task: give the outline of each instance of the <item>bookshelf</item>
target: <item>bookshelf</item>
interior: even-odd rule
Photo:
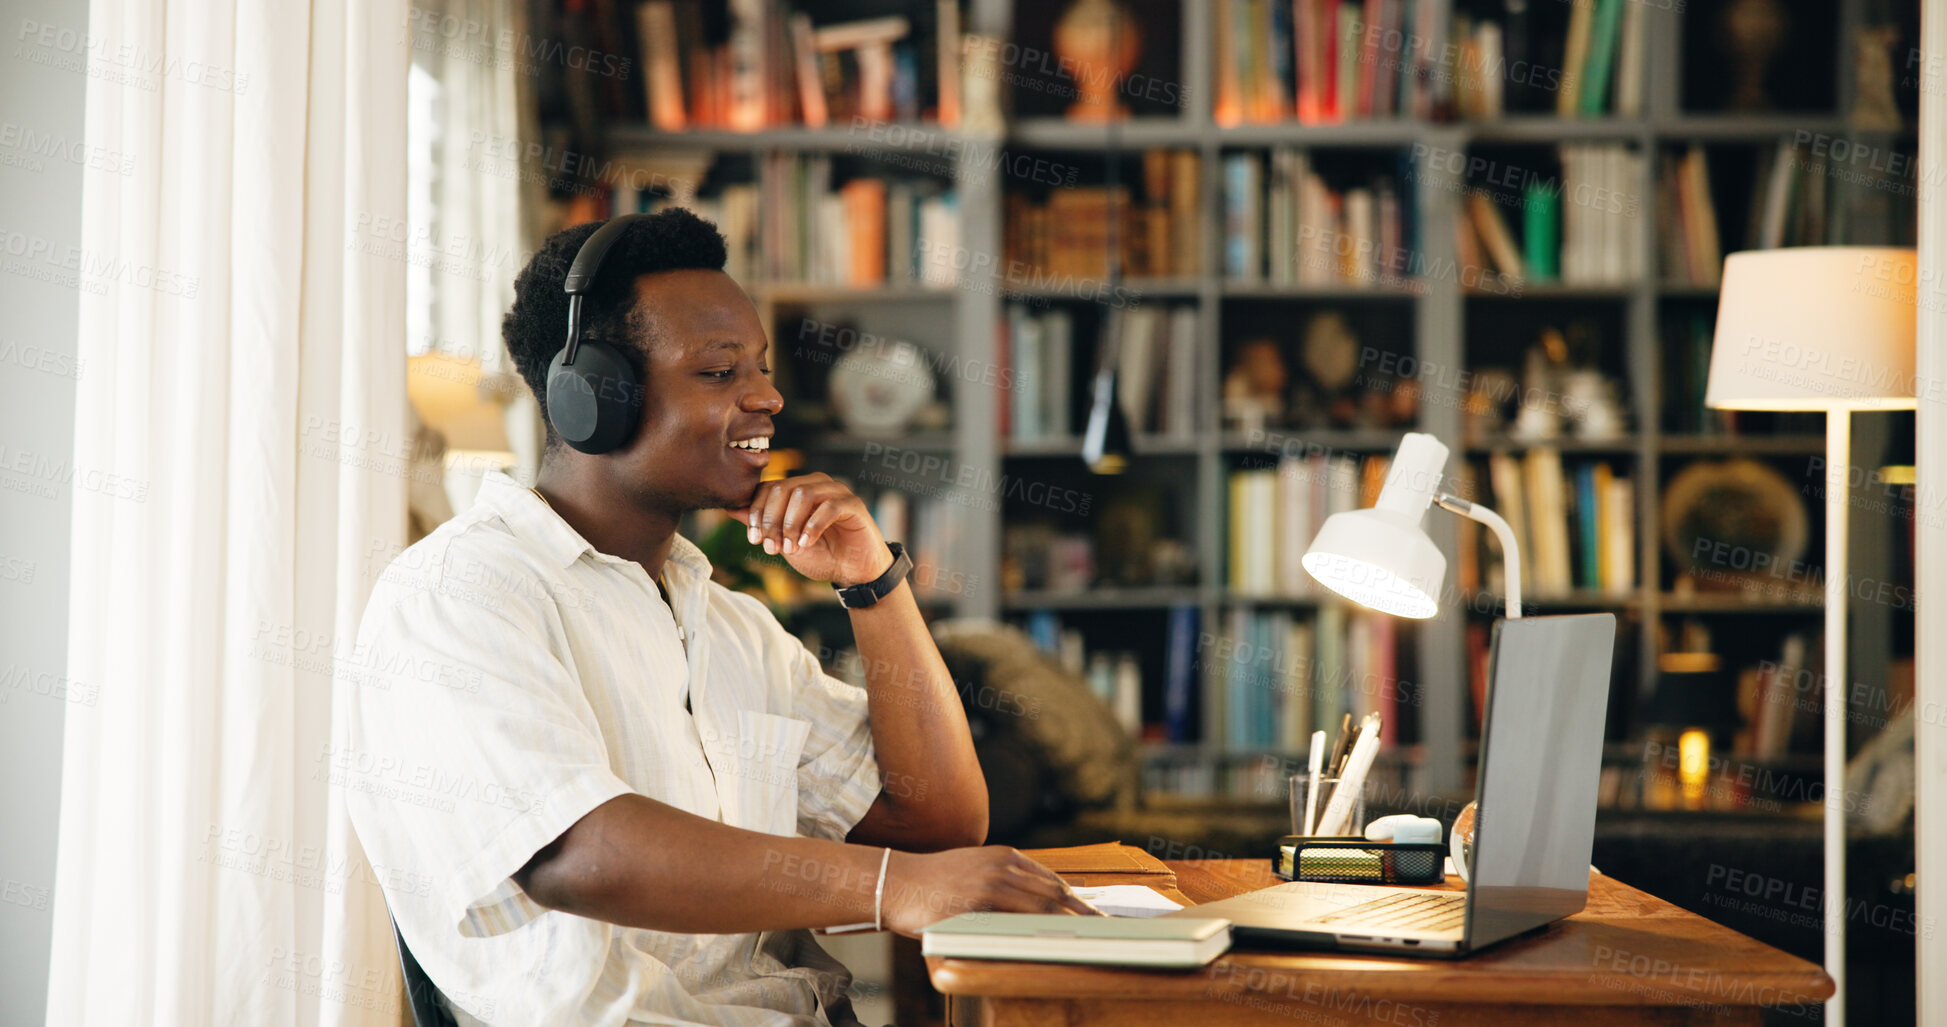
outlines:
[[[1389,347],[1430,367],[1475,370],[1488,353],[1504,361],[1542,321],[1590,321],[1628,418],[1621,435],[1548,441],[1566,463],[1603,462],[1632,480],[1633,579],[1624,587],[1529,591],[1528,606],[1542,612],[1613,610],[1621,619],[1614,714],[1623,717],[1653,686],[1662,636],[1687,619],[1703,619],[1725,634],[1778,636],[1799,623],[1816,635],[1819,605],[1677,590],[1660,542],[1663,491],[1674,472],[1691,461],[1741,455],[1790,469],[1822,451],[1820,425],[1785,420],[1751,434],[1721,435],[1669,426],[1674,326],[1712,314],[1716,286],[1669,273],[1659,260],[1659,157],[1699,147],[1711,157],[1720,221],[1749,205],[1754,156],[1809,133],[1914,151],[1911,117],[1891,131],[1855,126],[1849,49],[1863,4],[1786,3],[1794,20],[1792,52],[1814,82],[1789,89],[1786,109],[1743,114],[1714,109],[1694,79],[1710,61],[1691,34],[1723,4],[1641,5],[1638,112],[1566,118],[1514,104],[1500,118],[1478,121],[1385,117],[1331,124],[1220,123],[1216,106],[1217,0],[1130,4],[1145,30],[1145,66],[1167,68],[1186,89],[1175,115],[1142,108],[1115,126],[1071,123],[1015,91],[1012,116],[987,133],[919,124],[866,132],[842,122],[751,131],[657,131],[639,114],[601,121],[605,153],[701,152],[717,163],[755,162],[771,154],[825,154],[860,160],[923,154],[954,191],[958,247],[972,254],[1002,255],[1009,195],[1037,188],[994,170],[996,149],[1087,170],[1081,184],[1099,186],[1104,163],[1121,159],[1124,188],[1140,183],[1146,149],[1187,150],[1198,156],[1196,273],[1122,281],[1131,303],[1193,310],[1195,426],[1187,433],[1137,435],[1131,471],[1117,479],[1092,478],[1081,466],[1078,436],[1014,438],[996,428],[1014,393],[957,380],[941,383],[951,422],[888,438],[860,436],[814,425],[792,429],[808,466],[842,476],[887,446],[938,456],[981,483],[1021,480],[1089,493],[1095,514],[1124,492],[1150,495],[1188,559],[1181,579],[1009,587],[1008,529],[1042,520],[1053,533],[1085,531],[1089,518],[1006,500],[964,504],[953,557],[979,586],[929,598],[936,612],[1025,623],[1045,615],[1079,629],[1094,649],[1139,651],[1146,722],[1163,709],[1167,655],[1160,648],[1175,609],[1193,610],[1201,632],[1257,610],[1312,623],[1333,603],[1313,594],[1247,594],[1229,584],[1230,474],[1253,461],[1274,461],[1288,446],[1355,459],[1389,454],[1404,430],[1429,431],[1453,448],[1452,466],[1532,453],[1538,444],[1501,433],[1471,436],[1461,402],[1419,402],[1408,425],[1331,424],[1251,430],[1225,423],[1222,387],[1241,327],[1330,310],[1361,310]],[[1636,155],[1620,188],[1643,200],[1643,215],[1621,220],[1639,264],[1604,282],[1525,282],[1517,296],[1470,289],[1456,273],[1359,284],[1265,281],[1225,273],[1226,157],[1292,148],[1327,164],[1404,160],[1412,179],[1394,182],[1416,228],[1416,257],[1435,269],[1461,266],[1455,228],[1467,220],[1468,170],[1411,158],[1417,153],[1553,155],[1561,145],[1613,145]],[[961,271],[951,288],[906,283],[861,289],[788,282],[746,282],[781,347],[789,318],[822,318],[916,341],[970,364],[1002,364],[1011,307],[1071,310],[1076,325],[1070,426],[1079,428],[1102,310],[1097,282],[1010,283],[995,259]],[[1431,621],[1399,627],[1399,667],[1412,671],[1416,704],[1399,745],[1402,780],[1423,793],[1458,793],[1470,780],[1469,626],[1490,621],[1499,600],[1485,587],[1467,593]],[[1144,758],[1159,765],[1221,767],[1303,755],[1272,745],[1225,746],[1204,727],[1194,738],[1146,743]],[[958,13],[963,31],[1044,46],[1055,8],[1022,15],[1009,0],[969,0]],[[1837,242],[1911,242],[1911,201],[1857,215]],[[1449,559],[1449,587],[1454,589],[1462,523],[1434,514],[1427,527]],[[791,612],[817,632],[843,632],[843,622],[810,604]],[[1454,9],[1489,15],[1501,6],[1453,0]],[[1270,796],[1219,785],[1210,799]],[[787,392],[788,401],[818,408],[823,397]],[[1727,233],[1720,250],[1744,249],[1744,240]]]

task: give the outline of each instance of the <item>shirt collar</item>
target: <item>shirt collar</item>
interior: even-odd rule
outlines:
[[[484,476],[476,502],[487,504],[504,518],[519,537],[539,547],[556,565],[564,568],[574,563],[586,552],[601,562],[633,563],[623,558],[600,552],[571,526],[536,492],[519,484],[502,470],[490,470]],[[665,569],[672,588],[687,586],[691,581],[709,580],[711,569],[708,560],[697,546],[679,533],[674,536]]]

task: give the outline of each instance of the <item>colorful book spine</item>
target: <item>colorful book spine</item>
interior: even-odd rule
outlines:
[[[1194,740],[1193,712],[1195,707],[1198,608],[1190,605],[1177,605],[1169,611],[1167,631],[1163,721],[1164,739],[1171,742],[1186,742]]]
[[[1596,115],[1604,112],[1621,37],[1622,14],[1627,0],[1598,0],[1589,44],[1587,73],[1582,84],[1579,107],[1583,115]]]
[[[1560,190],[1541,183],[1530,183],[1524,195],[1522,253],[1529,276],[1536,281],[1552,281],[1560,278],[1561,213]]]

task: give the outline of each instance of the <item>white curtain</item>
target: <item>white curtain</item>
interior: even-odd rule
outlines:
[[[485,25],[483,32],[416,50],[412,58],[431,84],[435,117],[427,127],[425,144],[432,150],[426,214],[430,237],[451,248],[478,255],[479,261],[434,263],[429,271],[433,348],[481,361],[485,372],[517,374],[500,338],[501,318],[513,302],[513,281],[534,245],[523,230],[522,211],[537,209],[545,196],[546,162],[525,156],[521,148],[538,140],[527,116],[532,76],[519,72],[515,59],[477,37],[526,39],[523,17],[516,0],[417,0],[420,24]]]
[[[78,384],[76,454],[74,516],[69,676],[101,684],[97,706],[67,718],[48,1011],[49,1025],[263,1025],[398,1022],[397,966],[377,881],[400,868],[371,869],[348,832],[328,750],[333,674],[357,674],[356,623],[375,576],[402,541],[405,521],[404,270],[394,227],[404,223],[406,0],[254,2],[95,0],[90,10],[91,69],[86,108],[88,143],[137,157],[139,174],[85,173],[82,265],[101,280],[81,288],[80,353],[90,373]]]
[[[533,94],[533,76],[493,41],[529,39],[523,6],[518,0],[414,0],[415,23],[431,27],[439,45],[414,48],[412,160],[417,164],[410,201],[415,234],[434,259],[444,252],[463,252],[478,258],[460,262],[432,259],[417,262],[408,285],[410,353],[438,350],[480,362],[484,386],[506,405],[506,431],[516,477],[531,484],[538,467],[542,433],[537,405],[521,380],[501,337],[501,318],[513,303],[513,281],[545,233],[539,220],[547,206],[546,176],[558,158],[537,157],[526,148],[541,143]],[[486,467],[476,465],[453,468],[472,482],[465,490],[468,501]],[[438,33],[437,25],[482,26],[481,31]]]

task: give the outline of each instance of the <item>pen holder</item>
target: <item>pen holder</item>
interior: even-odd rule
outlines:
[[[1332,800],[1339,790],[1341,779],[1337,777],[1320,775],[1315,806],[1311,805],[1311,777],[1309,773],[1290,774],[1291,818],[1291,834],[1320,836],[1324,834],[1319,828],[1307,833],[1305,826],[1309,807],[1312,816],[1322,828]],[[1330,830],[1330,836],[1350,836],[1362,834],[1366,824],[1366,789],[1365,778],[1355,783],[1356,793],[1349,796],[1350,802],[1345,822]]]
[[[1289,834],[1278,841],[1272,868],[1277,876],[1289,880],[1368,884],[1423,885],[1444,883],[1443,859],[1446,847],[1439,843],[1407,843],[1373,842],[1360,837],[1316,837]]]

